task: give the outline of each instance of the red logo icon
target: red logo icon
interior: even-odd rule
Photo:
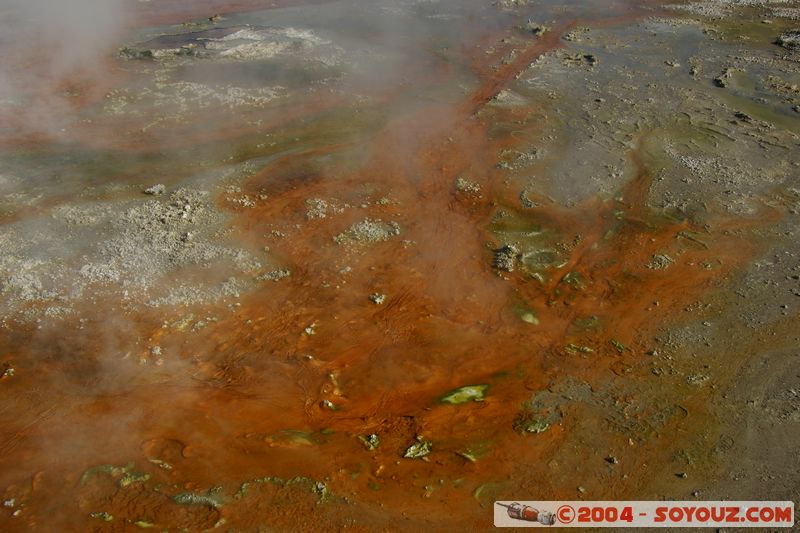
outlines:
[[[574,521],[576,514],[574,508],[568,505],[563,505],[557,509],[556,514],[560,523],[568,524]]]

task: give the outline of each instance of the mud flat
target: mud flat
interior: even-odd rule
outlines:
[[[796,238],[800,209],[798,8],[791,3],[706,1],[685,2],[297,2],[269,9],[244,3],[221,14],[158,2],[108,53],[112,85],[101,98],[82,97],[58,120],[64,131],[42,132],[23,127],[26,94],[0,109],[16,126],[0,130],[0,310],[1,529],[120,531],[144,529],[263,531],[489,530],[496,499],[798,499],[800,246]],[[181,11],[199,18],[175,21]]]

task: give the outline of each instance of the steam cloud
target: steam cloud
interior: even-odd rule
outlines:
[[[56,134],[76,118],[75,111],[82,97],[94,90],[98,83],[109,76],[109,54],[115,50],[118,41],[130,20],[125,8],[125,0],[0,0],[0,110],[0,117],[4,119],[3,135],[36,134]]]

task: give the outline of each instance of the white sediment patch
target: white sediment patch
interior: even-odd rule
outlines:
[[[202,304],[235,297],[256,284],[265,271],[275,269],[272,265],[264,266],[259,258],[230,240],[226,226],[230,215],[216,208],[213,195],[208,191],[187,187],[169,191],[161,196],[141,195],[141,199],[98,202],[58,206],[47,214],[0,226],[0,245],[4,250],[0,260],[0,314],[24,320],[36,320],[44,316],[59,318],[69,314],[78,303],[100,298],[119,301],[128,307],[140,305],[156,306]]]
[[[131,114],[138,115],[142,114],[142,109],[147,109],[150,114],[158,110],[162,118],[178,118],[187,112],[220,107],[231,109],[242,107],[262,107],[277,99],[286,95],[287,91],[281,87],[244,88],[231,85],[213,85],[194,82],[177,81],[169,83],[158,83],[153,87],[135,91],[124,89],[111,93],[105,107],[107,113],[117,115]]]
[[[379,219],[374,220],[367,218],[350,226],[346,231],[334,237],[334,241],[338,244],[356,243],[361,244],[383,242],[400,235],[400,225],[393,221],[385,222]]]
[[[766,6],[774,2],[767,0],[700,0],[686,3],[687,4],[675,4],[666,7],[674,10],[687,12],[696,15],[712,18],[723,18],[732,14],[733,10],[739,7]]]

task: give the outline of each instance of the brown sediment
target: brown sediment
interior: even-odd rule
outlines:
[[[356,168],[335,158],[323,168],[306,163],[315,156],[337,153],[343,146],[316,148],[277,159],[245,184],[249,192],[271,187],[269,200],[238,216],[234,229],[247,241],[277,248],[293,276],[246,297],[216,322],[194,333],[169,333],[155,314],[133,317],[131,329],[110,341],[81,333],[57,343],[59,331],[20,331],[8,339],[7,358],[28,366],[5,392],[19,397],[2,411],[4,480],[15,480],[33,468],[44,473],[27,486],[18,485],[32,511],[25,524],[48,522],[41,509],[54,511],[64,529],[81,527],[89,512],[106,511],[123,521],[145,520],[159,527],[211,528],[224,517],[226,526],[245,529],[267,524],[276,529],[330,529],[348,523],[356,530],[404,530],[424,524],[442,531],[456,514],[461,530],[488,529],[491,496],[565,498],[574,495],[574,468],[597,457],[596,443],[585,442],[565,459],[559,448],[600,431],[603,420],[579,419],[588,407],[563,407],[565,421],[538,435],[521,435],[513,426],[531,395],[569,378],[599,390],[616,380],[644,383],[649,367],[643,362],[653,331],[747,260],[756,250],[736,231],[748,222],[721,222],[709,229],[653,211],[647,204],[651,173],[634,152],[637,173],[616,198],[593,198],[567,208],[542,198],[530,209],[511,208],[494,162],[498,151],[515,143],[514,138],[489,139],[490,118],[478,111],[528,63],[557,44],[568,23],[524,47],[514,62],[492,72],[481,70],[481,85],[458,105],[431,103],[392,118],[368,146],[366,162]],[[567,259],[540,281],[523,270],[499,275],[492,267],[492,248],[500,245],[488,222],[499,207],[514,212],[532,226],[546,228]],[[662,428],[640,435],[618,455],[635,469],[655,457],[681,416],[679,409],[668,414]],[[366,217],[399,223],[401,235],[375,244],[335,244],[332,238]],[[154,366],[145,344],[129,351],[109,383],[97,383],[109,345],[128,346],[140,335],[170,354],[163,367]],[[100,473],[82,484],[81,472],[98,461],[119,465],[135,460],[135,468],[150,473],[150,481],[120,490],[118,474]],[[641,476],[609,478],[601,473],[581,481],[593,493],[622,497],[640,486]],[[344,203],[369,206],[320,219],[306,220],[305,200],[333,196]],[[486,399],[458,406],[438,401],[452,388],[488,383]],[[202,493],[221,485],[226,504],[177,506],[170,497],[182,492]],[[646,399],[694,407],[699,400],[689,391],[651,391]],[[463,173],[484,177],[481,197],[455,191],[454,180]],[[401,458],[418,435],[434,443],[426,460]],[[654,254],[672,253],[676,261],[663,271],[646,268]],[[50,465],[48,447],[68,446],[67,464]],[[534,312],[539,324],[524,323],[512,310],[516,303]],[[356,437],[376,433],[381,447],[369,451]],[[312,489],[319,480],[331,494],[323,505]],[[270,237],[277,221],[290,230],[285,238]],[[387,295],[385,303],[375,306],[367,297],[376,291]],[[29,354],[26,338],[49,350]],[[243,482],[250,482],[250,495],[233,496]],[[116,392],[81,397],[83,388]],[[552,461],[563,461],[563,473],[553,474]],[[571,353],[569,345],[588,347],[592,352]],[[609,401],[626,402],[623,387]],[[580,327],[585,318],[594,318],[598,327]],[[60,510],[72,503],[80,509],[73,515]],[[481,456],[473,463],[463,455],[471,450]],[[100,321],[79,325],[90,333]],[[759,213],[759,224],[770,220],[769,213]],[[168,462],[168,470],[149,460]]]

